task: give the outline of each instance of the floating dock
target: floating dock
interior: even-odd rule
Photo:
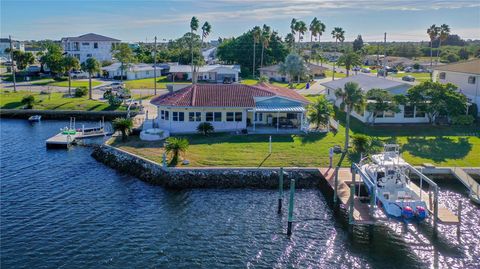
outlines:
[[[56,135],[46,140],[46,144],[47,148],[68,148],[71,144],[75,142],[76,139],[80,136],[81,132],[78,132],[74,134],[65,134],[61,132]]]

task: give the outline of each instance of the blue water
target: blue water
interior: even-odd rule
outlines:
[[[145,183],[133,177],[121,174],[97,162],[90,156],[91,148],[77,146],[69,150],[46,150],[45,139],[56,133],[67,122],[47,121],[32,125],[25,121],[0,119],[1,178],[0,183],[0,251],[1,268],[235,268],[467,268],[480,268],[480,209],[468,202],[465,189],[457,184],[441,186],[442,203],[454,209],[459,198],[464,202],[464,222],[461,228],[461,236],[457,239],[455,227],[442,227],[440,239],[432,239],[430,227],[398,224],[381,225],[371,229],[357,227],[350,235],[344,218],[334,213],[320,190],[300,190],[296,192],[294,235],[289,239],[286,235],[286,214],[278,215],[276,211],[277,193],[272,190],[195,190],[173,191]]]

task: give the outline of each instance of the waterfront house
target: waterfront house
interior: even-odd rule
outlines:
[[[196,73],[198,78],[197,81],[202,82],[220,83],[229,82],[238,82],[239,75],[240,71],[240,65],[203,65],[205,66],[196,67],[197,69]],[[192,69],[190,65],[171,65],[169,71],[173,80],[192,80]]]
[[[154,71],[154,64],[147,64],[143,63],[137,64],[132,64],[128,65],[122,73],[121,67],[121,63],[113,63],[113,64],[102,68],[104,78],[115,79],[120,79],[120,76],[124,75],[124,79],[130,80],[134,79],[153,78],[155,74]],[[161,72],[163,68],[161,66],[157,65],[156,69],[157,77],[161,76]]]
[[[256,133],[297,133],[303,131],[307,128],[305,113],[309,101],[300,94],[290,89],[275,86],[268,84],[251,85],[235,84],[197,84],[188,86],[176,91],[172,91],[165,95],[156,97],[150,102],[158,107],[157,121],[159,128],[167,130],[171,133],[194,133],[201,122],[210,122],[217,132],[240,131],[246,131]]]
[[[362,74],[356,75],[337,80],[320,84],[326,88],[327,99],[333,102],[338,108],[342,102],[342,99],[335,96],[335,90],[341,88],[342,90],[347,82],[353,82],[357,83],[365,94],[372,89],[383,89],[388,91],[393,95],[405,95],[412,84],[407,83],[380,77]],[[408,105],[399,105],[400,112],[396,113],[392,111],[386,111],[378,114],[374,121],[377,123],[428,123],[429,121],[424,111],[420,111],[416,106]],[[372,117],[371,113],[363,109],[352,111],[352,116],[365,123],[372,121],[371,117]]]
[[[6,62],[10,61],[10,53],[7,53],[5,50],[10,48],[10,39],[8,38],[0,38],[0,56],[1,62]],[[25,47],[23,42],[15,40],[12,40],[12,46],[14,50],[16,50],[25,51]]]
[[[68,55],[72,55],[78,58],[80,62],[84,62],[87,59],[92,57],[96,59],[100,62],[105,61],[112,61],[112,53],[111,51],[114,46],[120,42],[120,40],[96,34],[92,33],[88,33],[77,37],[65,37],[61,39],[61,42],[64,50]]]
[[[267,67],[258,68],[260,75],[261,76],[265,76],[269,78],[269,80],[281,82],[289,82],[288,75],[281,74],[280,69],[280,64],[275,64],[277,65],[265,66]],[[310,63],[306,63],[307,71],[308,69],[308,74],[313,77],[321,77],[325,76],[325,71],[329,69],[325,67]]]
[[[480,106],[480,59],[477,59],[464,62],[445,65],[434,68],[433,76],[433,80],[442,83],[450,83],[455,84],[460,92],[466,96],[469,102],[477,104],[477,106]]]

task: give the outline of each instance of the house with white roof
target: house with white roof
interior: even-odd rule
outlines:
[[[10,39],[8,38],[0,38],[0,58],[1,62],[5,62],[10,61],[10,53],[6,53],[5,50],[10,48]],[[25,51],[24,43],[20,41],[14,40],[12,40],[12,48],[15,50]]]
[[[64,51],[69,55],[71,55],[79,59],[80,62],[85,62],[89,58],[96,58],[99,62],[106,61],[112,61],[112,49],[116,44],[120,43],[120,40],[92,33],[88,33],[77,37],[65,37],[61,39],[61,41]]]
[[[158,127],[171,133],[195,133],[199,123],[208,122],[214,126],[216,132],[224,132],[248,130],[249,133],[299,133],[305,131],[308,126],[305,115],[307,106],[309,102],[305,97],[293,90],[266,84],[253,85],[233,84],[195,84],[154,98],[150,102],[158,107],[158,115],[156,121]]]
[[[197,74],[198,81],[222,83],[225,82],[238,82],[240,70],[240,65],[206,65],[197,67],[196,75]],[[192,69],[190,65],[171,65],[169,71],[171,74],[173,80],[192,80]]]
[[[444,83],[451,83],[457,86],[459,91],[466,96],[469,102],[477,104],[480,108],[480,59],[477,59],[464,62],[445,65],[434,68],[433,75],[433,81]]]
[[[320,84],[326,88],[327,99],[333,102],[339,108],[343,100],[336,97],[335,92],[338,88],[343,89],[347,82],[356,82],[365,94],[372,89],[383,89],[388,91],[393,95],[405,95],[407,92],[413,85],[408,83],[398,81],[364,74],[357,74],[359,75],[350,76],[345,78]],[[377,113],[375,120],[376,123],[428,123],[429,121],[425,112],[420,110],[415,106],[407,104],[408,105],[399,105],[400,112],[396,113],[392,111],[386,111],[382,113]],[[363,108],[363,109],[352,111],[352,116],[365,123],[371,121],[371,113]]]
[[[103,77],[111,79],[119,79],[123,75],[127,80],[149,78],[155,78],[155,69],[153,64],[147,64],[143,63],[137,64],[131,64],[126,67],[122,74],[121,63],[112,63],[114,64],[101,68],[103,72]],[[157,64],[156,69],[156,73],[157,77],[161,76],[161,71],[163,68]]]

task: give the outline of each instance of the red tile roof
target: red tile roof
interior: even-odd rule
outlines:
[[[152,104],[162,106],[200,107],[255,107],[255,97],[262,97],[279,96],[305,103],[310,103],[307,99],[300,94],[293,90],[275,86],[268,84],[251,85],[235,84],[196,84],[168,94],[156,97],[151,102]]]

